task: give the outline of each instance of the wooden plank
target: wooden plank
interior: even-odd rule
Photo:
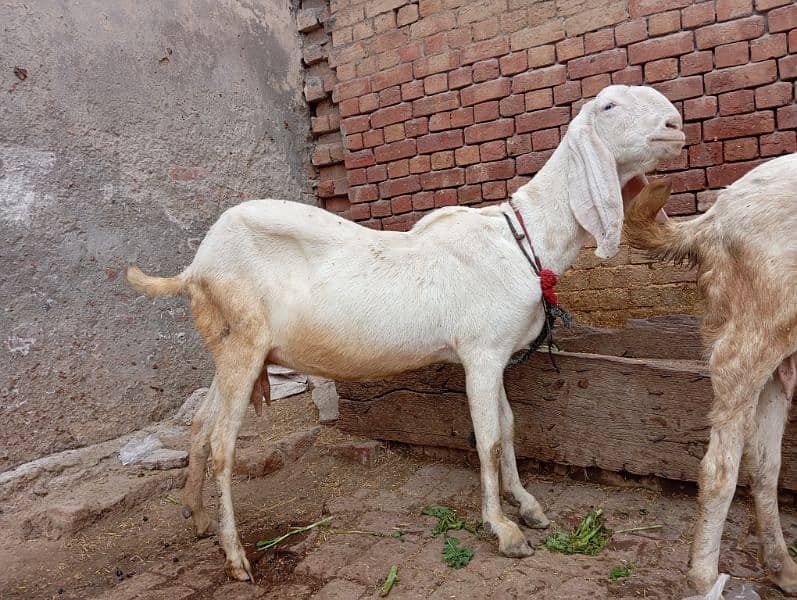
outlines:
[[[695,482],[709,431],[706,415],[713,395],[705,367],[701,362],[622,358],[588,354],[560,353],[556,356],[561,372],[556,374],[545,353],[539,352],[526,363],[507,369],[505,384],[515,417],[516,451],[519,457],[576,466],[594,466],[609,470]],[[338,425],[342,430],[374,438],[420,445],[465,449],[472,448],[472,429],[464,391],[464,374],[461,366],[439,364],[383,381],[367,383],[337,383],[341,399]],[[784,446],[781,484],[784,489],[797,490],[797,421],[788,424]]]
[[[667,316],[627,320],[623,328],[618,329],[589,327],[576,325],[570,329],[561,328],[556,330],[556,340],[559,347],[566,351],[638,358],[653,358],[683,360],[700,360],[704,354],[699,331],[699,318],[689,315],[667,315]]]

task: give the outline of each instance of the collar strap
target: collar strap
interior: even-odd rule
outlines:
[[[542,268],[541,263],[534,250],[531,238],[528,233],[524,220],[521,214],[511,201],[508,202],[513,211],[516,218],[522,229],[522,234],[517,231],[511,221],[509,215],[503,213],[506,220],[514,237],[530,264],[535,275],[540,279],[540,283],[544,300],[550,305],[554,306],[558,305],[558,299],[555,292],[555,287],[558,281],[558,276],[552,270]],[[522,242],[525,237],[531,254],[527,251]]]

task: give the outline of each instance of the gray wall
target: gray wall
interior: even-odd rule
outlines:
[[[301,95],[302,76],[298,36],[288,0],[73,1],[11,0],[0,3],[0,399],[0,471],[45,454],[106,439],[165,416],[195,388],[209,383],[213,373],[208,353],[196,335],[184,299],[149,300],[128,288],[123,281],[123,267],[131,261],[156,274],[174,274],[189,262],[204,233],[223,210],[247,198],[274,197],[311,201],[307,110]],[[28,71],[23,81],[13,72],[17,66]]]

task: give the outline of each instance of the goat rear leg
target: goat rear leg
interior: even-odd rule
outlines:
[[[499,488],[499,471],[502,452],[500,414],[500,400],[503,370],[503,363],[496,361],[490,367],[484,357],[479,357],[470,365],[466,364],[467,393],[480,463],[480,472],[482,492],[482,518],[486,529],[498,537],[500,554],[512,557],[525,557],[533,554],[533,550],[529,545],[518,525],[506,517],[501,506]]]
[[[521,518],[529,527],[546,529],[550,524],[539,502],[523,486],[519,476],[514,448],[514,423],[513,414],[507,398],[505,388],[501,384],[500,405],[501,452],[501,477],[502,489],[505,497],[518,505]]]
[[[772,379],[765,386],[760,395],[754,425],[750,430],[745,457],[750,476],[751,490],[754,497],[760,549],[760,557],[772,581],[788,594],[797,594],[797,564],[790,558],[783,535],[780,522],[777,494],[778,477],[781,465],[781,446],[784,429],[788,416],[790,401],[777,381]]]
[[[207,460],[210,453],[210,438],[216,419],[219,403],[219,397],[217,381],[215,376],[206,398],[196,413],[192,421],[192,428],[191,445],[187,477],[182,497],[183,501],[182,513],[185,518],[192,518],[196,535],[200,538],[217,533],[218,528],[216,522],[210,519],[204,506],[202,497],[205,477]]]
[[[220,410],[211,437],[211,446],[214,470],[220,493],[220,522],[219,539],[226,556],[225,570],[230,577],[241,581],[254,580],[251,567],[239,538],[236,526],[231,489],[231,484],[236,438],[251,396],[252,390],[266,355],[265,349],[258,347],[249,340],[230,335],[224,349],[217,351],[216,356],[217,375],[221,397]]]

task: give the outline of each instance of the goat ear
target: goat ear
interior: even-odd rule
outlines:
[[[583,106],[581,111],[568,127],[567,136],[570,151],[570,161],[568,173],[568,186],[570,207],[580,225],[595,238],[597,243],[596,256],[603,258],[609,258],[615,255],[619,249],[623,220],[623,200],[614,157],[595,132],[592,112],[594,105],[592,101]]]

